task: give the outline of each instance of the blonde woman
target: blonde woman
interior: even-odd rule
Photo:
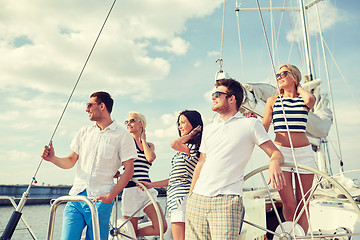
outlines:
[[[156,157],[154,143],[147,142],[145,129],[146,127],[146,120],[143,114],[136,112],[130,112],[128,118],[125,122],[126,127],[133,137],[137,150],[138,157],[134,160],[134,173],[133,178],[144,182],[151,182],[149,176],[149,170]],[[140,189],[136,185],[134,181],[129,181],[128,185],[125,188],[122,195],[122,213],[124,218],[128,218],[149,200],[149,197]],[[160,235],[160,228],[158,218],[153,204],[150,201],[143,210],[152,222],[153,225],[138,229],[138,222],[139,212],[130,220],[132,223],[137,237],[138,236],[147,236]],[[167,227],[164,215],[157,199],[157,192],[154,188],[149,190],[156,201],[161,212],[162,218],[164,225],[164,232],[166,232]]]
[[[305,133],[307,120],[309,111],[315,104],[315,97],[310,93],[304,90],[300,84],[301,78],[301,74],[297,66],[287,64],[280,66],[276,76],[280,90],[280,95],[276,94],[268,99],[266,104],[264,117],[262,122],[267,132],[272,121],[274,125],[275,138],[274,142],[284,156],[285,162],[294,163],[292,155],[291,147],[284,116],[282,104],[284,106],[285,114],[297,163],[311,167],[316,168],[315,158],[309,141]],[[283,205],[283,213],[285,220],[290,221],[294,220],[295,210],[299,204],[297,215],[303,206],[301,189],[300,188],[300,183],[297,176],[294,176],[295,184],[295,192],[294,194],[292,183],[293,173],[296,169],[282,168],[286,183],[283,189],[279,191]],[[300,179],[304,193],[306,194],[312,185],[314,175],[310,172],[300,169]],[[308,230],[308,225],[305,210],[298,222],[306,234]]]

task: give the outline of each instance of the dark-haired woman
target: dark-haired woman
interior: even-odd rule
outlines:
[[[174,150],[178,151],[171,160],[172,168],[168,179],[160,181],[148,183],[149,182],[143,182],[145,186],[149,188],[158,187],[163,187],[168,186],[167,193],[167,208],[170,213],[172,234],[174,240],[185,240],[185,209],[188,192],[189,192],[193,174],[193,172],[198,161],[199,153],[199,147],[201,142],[203,122],[200,113],[194,110],[185,110],[179,114],[177,124],[180,137],[171,142],[171,146]]]

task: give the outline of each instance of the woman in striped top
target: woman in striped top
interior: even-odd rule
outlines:
[[[301,78],[301,74],[298,68],[293,65],[288,64],[280,66],[276,75],[281,94],[276,94],[267,100],[263,122],[266,132],[269,128],[272,121],[274,125],[275,138],[274,142],[285,157],[285,162],[294,162],[289,137],[290,137],[294,149],[294,153],[296,162],[316,169],[315,158],[309,141],[305,133],[307,120],[309,111],[315,104],[315,97],[310,93],[304,90],[300,84]],[[283,205],[283,214],[286,221],[292,221],[297,217],[295,212],[298,205],[300,206],[297,212],[303,207],[302,196],[298,179],[295,175],[295,195],[292,184],[292,173],[295,169],[290,169],[282,168],[287,185],[279,192]],[[311,172],[300,170],[300,179],[304,193],[305,195],[312,186],[314,176]],[[298,222],[307,234],[308,223],[305,210]],[[285,118],[283,113],[285,111]],[[289,130],[288,135],[287,126]]]
[[[167,208],[171,216],[171,225],[172,235],[174,240],[185,240],[185,209],[187,196],[190,189],[193,173],[193,172],[198,161],[199,153],[199,149],[201,141],[203,122],[200,113],[194,110],[185,110],[179,114],[177,124],[180,137],[171,142],[171,147],[178,152],[173,157],[171,161],[172,168],[168,179],[150,183],[143,182],[147,188],[160,187],[168,186],[167,193]]]
[[[127,130],[132,134],[137,150],[138,157],[134,161],[134,171],[133,178],[145,182],[151,182],[149,176],[149,169],[156,157],[155,152],[155,148],[153,143],[147,142],[145,130],[146,124],[146,120],[143,114],[136,112],[130,112],[128,118],[125,122]],[[140,189],[136,185],[134,181],[129,181],[122,194],[122,213],[124,218],[128,218],[145,204],[150,198]],[[138,222],[139,212],[130,220],[132,223],[137,237],[138,236],[145,236],[160,235],[160,229],[157,215],[153,205],[150,201],[143,210],[145,214],[149,217],[153,225],[138,229]],[[158,192],[154,189],[149,190],[156,201],[161,212],[160,204],[157,199]],[[166,232],[167,227],[164,215],[161,211],[164,224],[164,232]]]

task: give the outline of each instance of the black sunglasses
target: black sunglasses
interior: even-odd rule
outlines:
[[[212,97],[218,98],[220,95],[220,94],[224,94],[230,97],[231,97],[231,94],[224,92],[217,91],[213,93],[212,92]]]
[[[286,71],[276,74],[276,79],[279,80],[283,78],[287,77],[288,74],[291,74],[291,72],[287,71]]]
[[[128,123],[133,123],[137,121],[134,119],[130,119],[128,120],[127,120],[123,123],[126,125],[130,124]]]
[[[86,106],[87,109],[90,109],[93,105],[98,104],[100,104],[96,102],[94,103],[87,103]]]

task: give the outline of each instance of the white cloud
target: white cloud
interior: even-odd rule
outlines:
[[[174,53],[176,55],[185,55],[187,52],[189,48],[190,44],[184,40],[178,37],[173,39],[172,39],[169,45],[161,46],[155,46],[154,49],[158,51],[162,51],[170,53]]]
[[[155,138],[164,139],[175,139],[177,135],[176,134],[175,127],[173,126],[171,126],[167,128],[156,129],[154,132],[154,136]]]
[[[212,51],[208,52],[207,56],[208,54],[208,57],[219,57],[220,56],[220,52],[216,51]]]
[[[161,122],[158,127],[158,128],[154,130],[154,137],[159,139],[159,141],[165,142],[169,142],[171,138],[172,140],[179,136],[177,131],[176,124],[176,123],[179,113],[178,111],[171,114],[164,114],[160,116]],[[167,144],[168,143],[164,144],[167,145]]]
[[[321,28],[323,32],[324,32],[331,27],[338,21],[342,20],[342,17],[338,14],[338,10],[332,5],[330,1],[323,1],[318,4],[316,4],[307,10],[307,16],[308,33],[311,35],[318,34],[319,30],[318,20],[316,8],[318,5],[319,16],[320,14]],[[299,15],[297,11],[295,15],[295,28],[287,34],[287,40],[291,42],[292,41],[302,41],[303,37],[302,24],[302,20]]]
[[[42,92],[68,94],[77,78],[94,41],[109,9],[110,5],[95,1],[50,1],[39,1],[38,5],[25,1],[7,2],[0,11],[1,16],[0,29],[0,50],[3,56],[0,60],[1,81],[4,87],[20,86]],[[173,55],[183,55],[187,53],[190,44],[177,35],[185,31],[185,22],[190,18],[208,15],[219,5],[220,1],[209,3],[204,0],[195,2],[187,0],[181,1],[136,1],[118,2],[115,6],[102,33],[79,83],[81,87],[76,90],[84,94],[100,88],[111,89],[113,94],[119,95],[130,94],[136,102],[150,99],[152,82],[164,79],[170,71],[170,63],[168,59]],[[170,56],[153,57],[148,52],[153,48],[167,52]],[[168,11],[175,8],[177,11]],[[151,45],[156,41],[156,46]]]
[[[9,121],[14,121],[18,118],[20,114],[19,111],[6,111],[8,112],[3,112],[0,116],[0,120],[6,122],[4,121],[11,122]]]
[[[198,68],[199,67],[203,64],[202,63],[201,61],[197,61],[194,63],[194,67]]]
[[[163,114],[161,117],[162,122],[166,125],[172,125],[176,123],[178,115],[181,112],[175,112],[172,114]]]
[[[0,149],[0,160],[1,162],[10,161],[10,162],[15,161],[23,161],[23,160],[27,161],[31,160],[31,155],[26,152],[24,152],[16,150],[4,150]]]

